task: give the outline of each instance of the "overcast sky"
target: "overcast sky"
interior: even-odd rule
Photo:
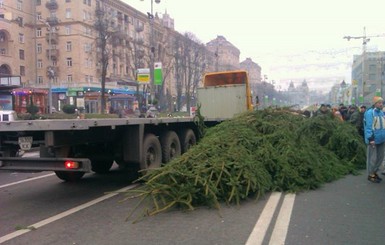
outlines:
[[[380,37],[372,37],[367,46],[368,50],[376,50],[383,51],[385,47],[385,2],[378,0],[355,1],[339,0],[321,0],[317,1],[307,0],[239,0],[235,1],[227,0],[163,0],[158,4],[154,3],[154,12],[162,13],[166,11],[175,20],[175,29],[181,33],[192,32],[205,44],[219,35],[223,36],[241,51],[240,62],[249,57],[262,67],[262,73],[267,75],[271,79],[278,81],[295,75],[304,79],[311,79],[312,74],[311,69],[298,69],[298,64],[301,68],[306,64],[333,64],[334,70],[329,68],[322,71],[317,67],[317,73],[340,73],[338,75],[346,75],[349,81],[350,69],[346,63],[351,62],[353,54],[360,54],[362,50],[362,39],[347,41],[343,36],[363,36],[363,28],[366,27],[366,36],[382,36]],[[151,0],[123,0],[128,4],[144,12],[151,12]],[[340,67],[335,68],[340,61]]]

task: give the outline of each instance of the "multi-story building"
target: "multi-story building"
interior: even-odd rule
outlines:
[[[307,106],[310,104],[309,89],[309,88],[305,79],[303,81],[300,86],[298,86],[296,87],[293,82],[292,80],[290,83],[288,89],[286,93],[290,100],[289,103],[291,105],[298,105],[301,109],[303,106]]]
[[[212,53],[214,54],[214,63],[215,63],[214,67],[214,71],[218,71],[233,70],[239,69],[240,65],[239,62],[240,50],[228,41],[227,41],[225,37],[219,35],[217,38],[212,40],[206,44],[207,49]]]
[[[360,55],[355,55],[353,58],[352,71],[352,75],[353,95],[359,103],[370,104],[373,96],[378,95],[384,96],[385,91],[385,87],[384,83],[385,79],[384,72],[385,74],[385,52],[365,52]]]
[[[136,72],[138,68],[149,67],[151,51],[156,58],[156,50],[162,48],[151,41],[160,42],[159,37],[168,32],[173,32],[173,19],[166,14],[164,19],[144,14],[121,1],[115,0],[102,1],[90,0],[77,1],[71,0],[33,0],[29,1],[17,0],[0,0],[0,75],[5,76],[21,76],[22,88],[16,93],[20,97],[34,93],[39,89],[45,89],[46,97],[51,90],[54,104],[58,108],[67,103],[83,106],[90,112],[96,112],[100,106],[98,97],[100,90],[102,65],[98,60],[98,53],[100,49],[97,42],[99,34],[95,29],[95,23],[97,19],[96,10],[103,5],[103,10],[109,14],[109,25],[114,28],[114,39],[109,47],[111,50],[106,78],[106,91],[110,93],[133,94],[137,93]],[[20,101],[16,101],[16,107],[25,107],[26,98],[20,98]],[[47,106],[47,98],[42,102],[40,97],[38,101],[42,109]]]
[[[105,86],[110,108],[124,107],[131,108],[135,101],[155,92],[167,94],[168,104],[175,103],[175,97],[180,97],[179,103],[186,103],[186,97],[195,95],[189,88],[181,88],[188,78],[186,69],[194,69],[194,74],[202,74],[207,71],[239,69],[239,50],[221,35],[201,48],[200,44],[191,45],[190,40],[178,41],[189,37],[174,31],[174,20],[165,12],[160,18],[157,13],[143,14],[129,5],[119,0],[0,0],[0,76],[21,76],[21,89],[14,90],[15,98],[15,108],[20,112],[25,112],[28,104],[32,103],[40,107],[41,112],[46,111],[50,103],[59,110],[65,104],[71,104],[85,108],[88,114],[100,111],[100,96],[103,65],[108,64],[105,76]],[[163,66],[163,85],[154,86],[152,80],[149,85],[142,85],[136,81],[138,68],[148,68],[153,71],[154,62],[161,62]],[[106,14],[103,20],[107,26],[105,38],[109,38],[107,48],[102,51],[101,40],[103,35],[95,26],[101,13],[102,10]],[[190,62],[196,52],[191,50],[192,45],[203,54],[194,65],[199,68],[192,68],[185,62]],[[108,52],[108,58],[102,65],[100,57],[102,52]],[[194,76],[193,86],[200,81],[199,76]],[[191,60],[181,60],[189,56],[188,50],[190,50]],[[116,101],[113,94],[121,94]]]
[[[251,58],[246,58],[245,60],[240,63],[240,68],[247,71],[249,75],[249,80],[252,93],[256,95],[257,93],[257,86],[259,83],[260,85],[262,81],[261,78],[261,68],[257,63],[253,62]]]

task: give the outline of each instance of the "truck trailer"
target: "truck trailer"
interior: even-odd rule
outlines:
[[[166,118],[112,118],[106,119],[20,120],[4,122],[0,122],[0,170],[31,171],[54,171],[59,178],[65,181],[75,181],[81,178],[88,172],[105,173],[109,171],[114,162],[123,168],[130,168],[143,170],[160,167],[162,163],[167,163],[173,158],[182,154],[198,141],[201,136],[199,127],[194,117],[174,118],[164,117]],[[214,126],[223,121],[228,119],[241,112],[252,109],[250,92],[246,71],[228,71],[224,72],[206,74],[203,79],[203,93],[198,92],[198,100],[203,111],[204,118],[203,122],[206,127]],[[227,109],[225,114],[215,113],[213,106],[218,108],[222,107],[223,95],[228,99],[239,105]],[[37,148],[39,152],[39,157],[21,157],[19,153],[32,147]],[[209,99],[218,98],[215,102]]]

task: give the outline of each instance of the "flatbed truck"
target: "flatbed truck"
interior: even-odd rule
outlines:
[[[195,117],[186,117],[172,118],[166,117],[164,118],[120,118],[98,119],[32,120],[23,120],[0,122],[0,170],[31,171],[54,171],[59,178],[65,181],[75,181],[83,177],[87,172],[105,173],[109,171],[114,162],[121,167],[139,169],[143,170],[160,167],[162,163],[167,163],[173,158],[182,154],[198,141],[200,136],[200,130]],[[216,74],[220,80],[212,84],[205,83],[207,74],[203,80],[205,92],[198,96],[198,101],[202,101],[201,108],[210,107],[211,109],[205,111],[203,123],[208,127],[214,126],[238,113],[251,109],[247,75],[246,71],[229,71],[218,73],[212,73],[210,77],[212,82]],[[217,98],[221,101],[224,95],[228,99],[233,97],[236,101],[240,99],[246,101],[233,108],[230,114],[210,116],[213,102],[206,97]],[[39,151],[39,157],[22,157],[17,153],[35,146]],[[229,87],[229,83],[236,86]],[[218,103],[217,108],[222,107]],[[226,94],[222,91],[224,87]]]

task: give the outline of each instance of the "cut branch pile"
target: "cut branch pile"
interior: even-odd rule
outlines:
[[[143,216],[155,215],[175,207],[191,210],[199,206],[204,206],[220,208],[220,203],[240,203],[240,201],[252,196],[257,198],[269,191],[296,192],[318,188],[323,184],[340,178],[348,174],[357,174],[359,169],[365,168],[365,146],[355,127],[330,117],[323,117],[305,118],[300,115],[288,110],[278,109],[268,109],[261,111],[248,112],[207,130],[204,138],[187,152],[161,168],[150,171],[139,180],[144,182],[140,188],[127,191],[125,200],[139,197],[138,205],[130,213],[129,217],[133,215],[138,207],[144,208]]]

